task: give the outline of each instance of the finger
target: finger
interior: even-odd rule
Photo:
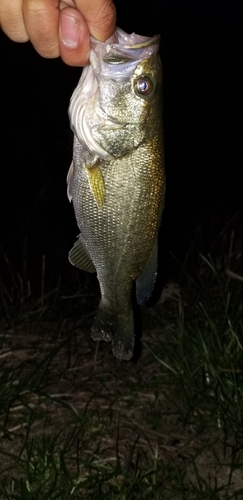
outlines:
[[[0,11],[0,24],[2,29],[9,38],[14,41],[19,42],[26,42],[29,38],[25,27],[22,10],[22,0],[17,0],[13,1],[7,0],[1,0]]]
[[[81,13],[77,9],[71,8],[64,8],[60,14],[60,28],[59,32],[60,40],[60,54],[64,62],[73,66],[83,66],[88,64],[88,60],[90,48],[90,36],[89,29],[85,20]]]
[[[23,0],[23,13],[26,30],[31,41],[38,53],[44,57],[49,58],[58,57],[60,52],[59,49],[59,0]]]
[[[112,0],[75,0],[75,4],[77,9],[81,12],[85,19],[87,23],[90,32],[96,39],[100,41],[104,41],[108,39],[114,32],[116,27],[116,12],[115,7]]]
[[[61,11],[60,18],[60,54],[62,58],[67,64],[75,66],[83,66],[88,64],[88,60],[90,48],[90,34],[100,41],[104,41],[114,33],[116,25],[116,13],[114,5],[111,0],[75,0],[76,9],[65,8]],[[65,0],[69,2],[70,0]]]

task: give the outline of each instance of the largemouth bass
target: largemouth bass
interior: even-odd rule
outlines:
[[[68,197],[73,203],[80,235],[69,255],[70,262],[83,270],[97,272],[101,293],[101,299],[91,335],[94,340],[111,341],[113,354],[118,358],[128,360],[132,357],[134,346],[134,321],[131,296],[133,284],[136,280],[136,296],[139,304],[146,302],[152,293],[157,273],[157,237],[163,209],[165,189],[161,93],[162,81],[162,69],[158,51],[160,36],[150,38],[133,34],[127,34],[118,28],[115,34],[103,44],[91,38],[90,66],[84,68],[80,81],[72,96],[69,111],[74,138],[73,162],[68,173]]]

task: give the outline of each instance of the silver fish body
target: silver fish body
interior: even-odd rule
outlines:
[[[79,83],[73,94],[70,105],[71,126],[74,132],[74,142],[73,161],[68,176],[68,196],[73,203],[80,234],[78,239],[69,255],[70,263],[91,272],[97,271],[101,294],[101,299],[96,319],[92,329],[91,335],[94,340],[112,341],[113,354],[120,359],[129,359],[133,356],[134,340],[134,322],[131,301],[132,285],[136,280],[136,296],[139,303],[146,302],[152,292],[157,272],[157,238],[164,202],[165,184],[161,95],[162,77],[161,64],[158,53],[159,36],[148,38],[133,34],[129,35],[118,29],[116,34],[104,44],[93,40],[90,58],[91,65],[84,69]]]

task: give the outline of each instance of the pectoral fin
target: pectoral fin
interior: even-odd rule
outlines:
[[[99,165],[97,165],[90,167],[86,166],[87,174],[88,172],[89,183],[94,197],[99,207],[102,208],[105,200],[105,185],[103,176],[100,168]]]
[[[94,265],[92,261],[86,246],[82,239],[82,235],[79,235],[78,239],[69,253],[69,260],[71,264],[83,270],[87,271],[91,273],[96,272],[95,266]]]
[[[152,293],[156,279],[157,275],[158,248],[158,238],[156,238],[155,244],[147,261],[141,273],[136,281],[136,297],[138,304],[144,304],[150,297]]]

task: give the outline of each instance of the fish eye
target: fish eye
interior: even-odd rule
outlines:
[[[153,85],[151,80],[147,77],[143,76],[137,79],[135,83],[135,89],[138,94],[142,96],[146,96],[150,94],[151,93],[153,89]]]

